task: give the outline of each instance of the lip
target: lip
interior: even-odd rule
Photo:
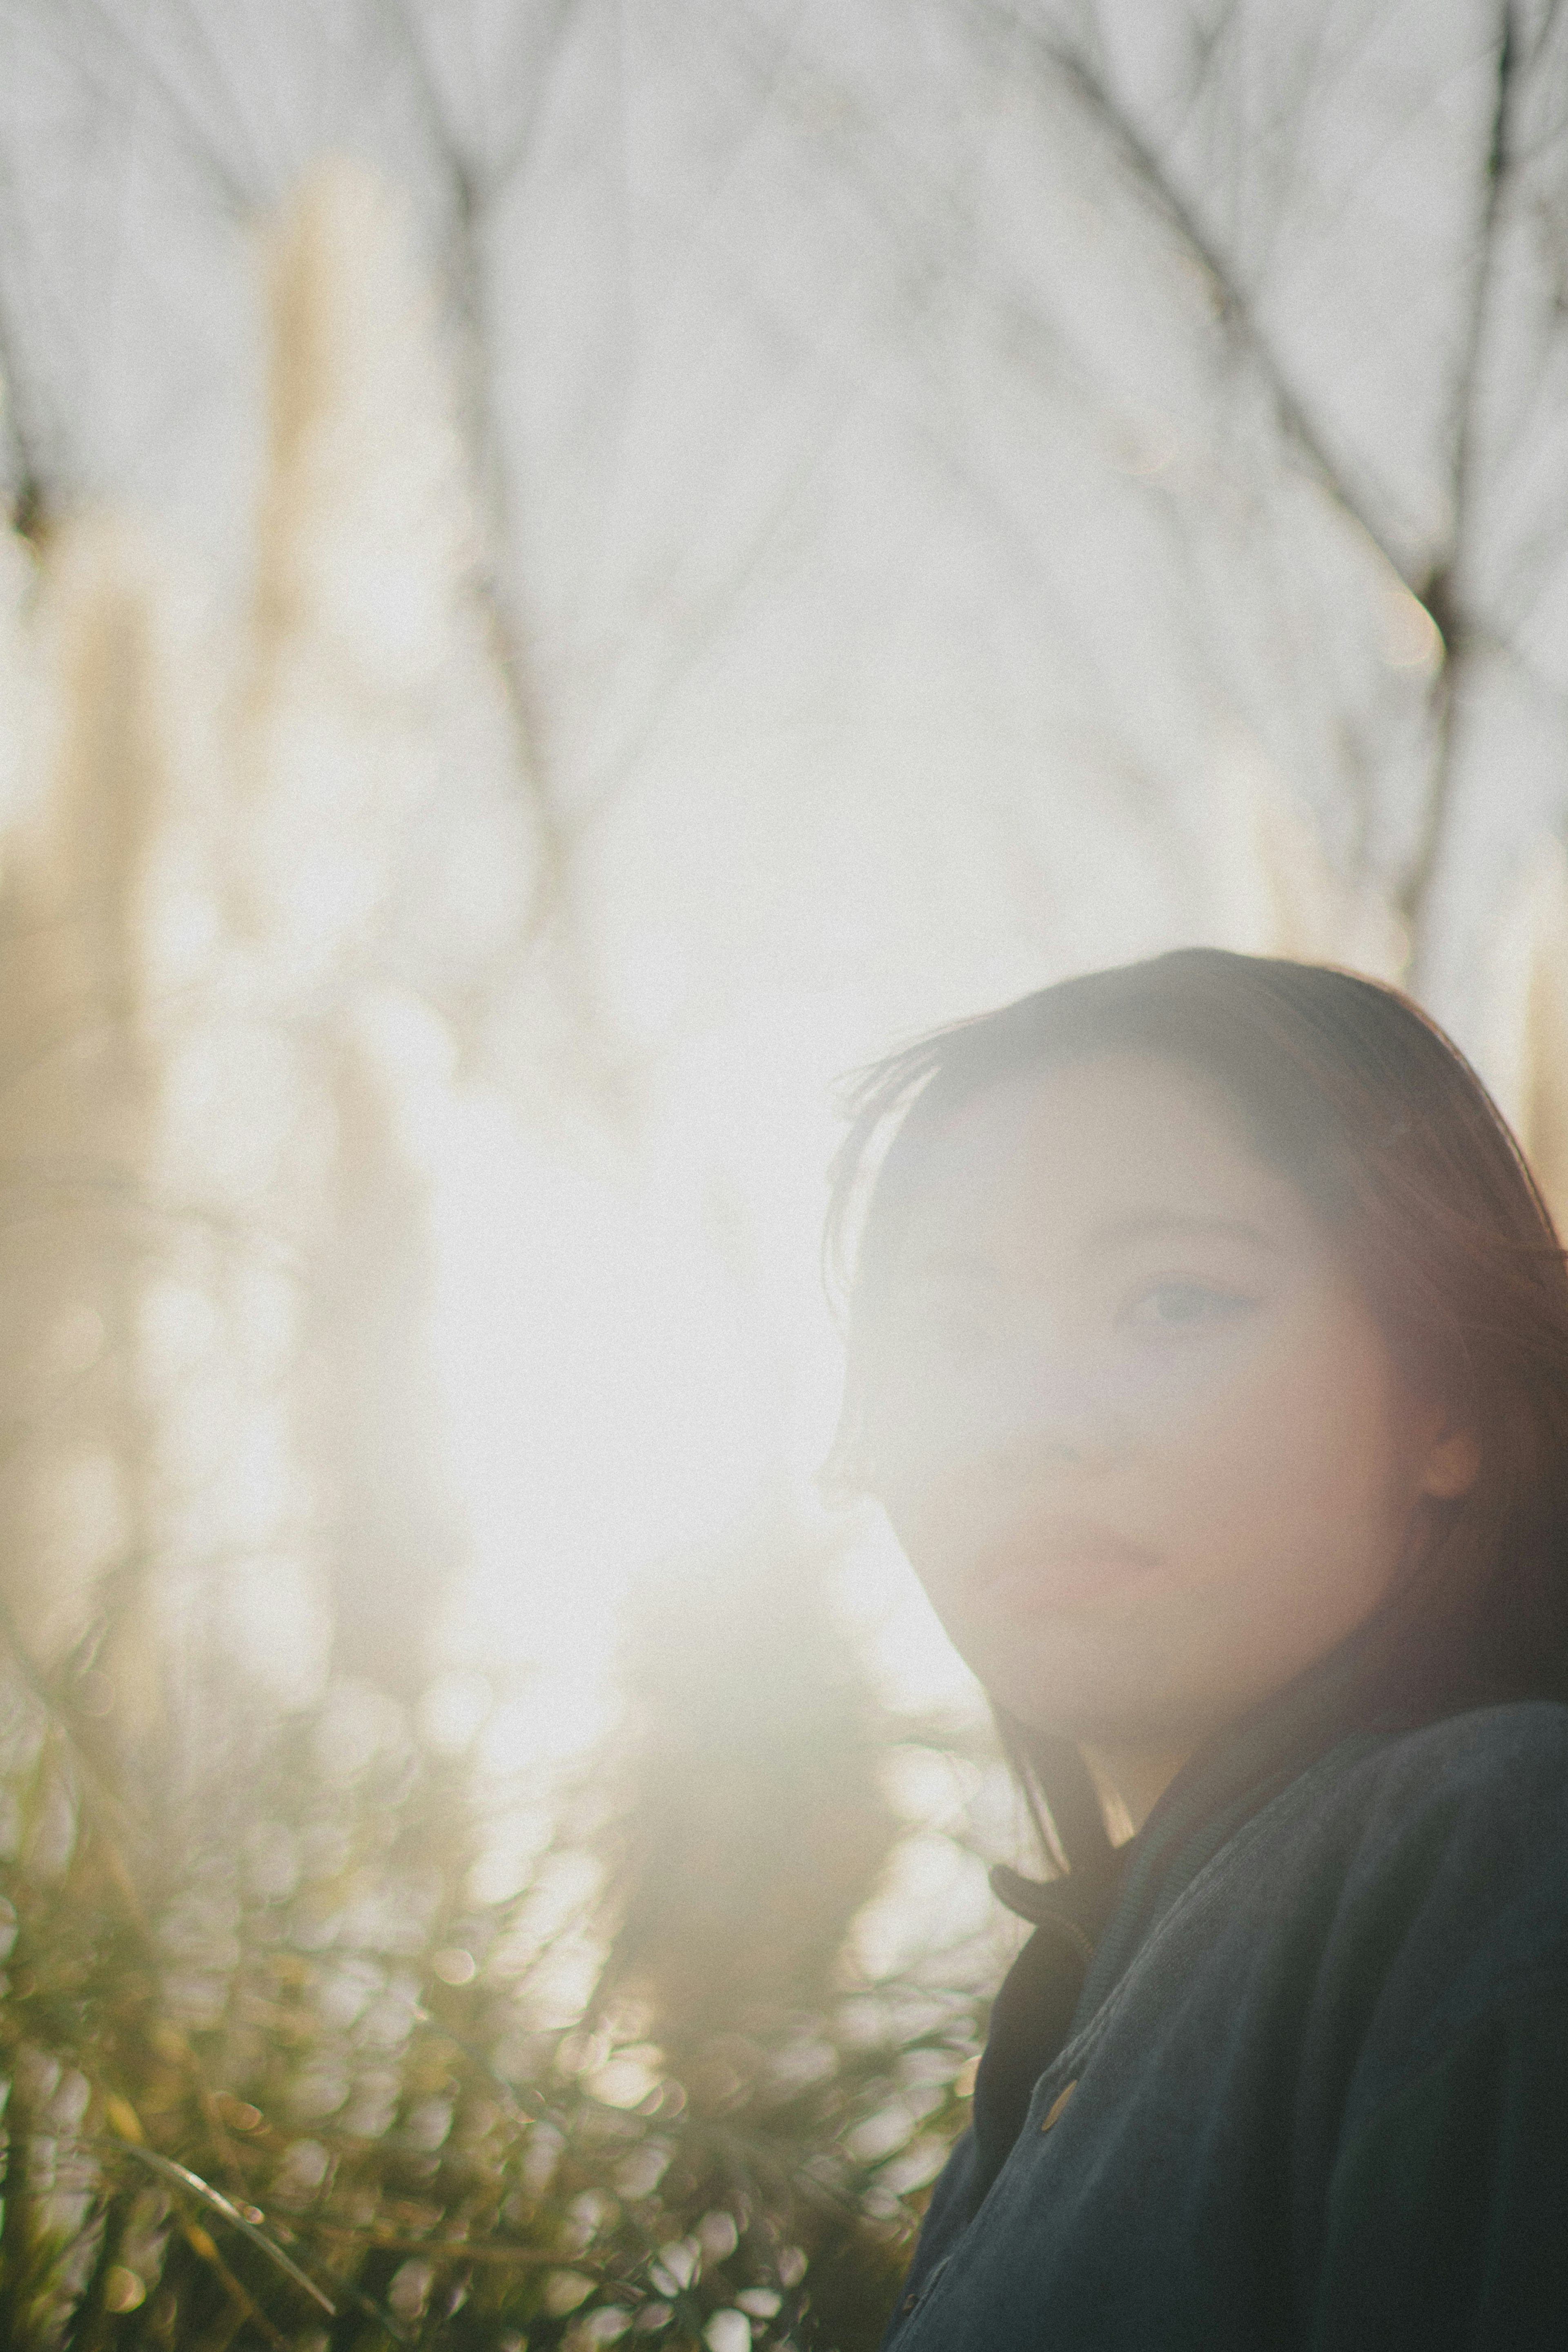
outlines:
[[[1136,1582],[1158,1566],[1158,1555],[1107,1528],[1087,1522],[1037,1523],[987,1548],[967,1582],[970,1603],[987,1616],[1026,1616],[1092,1601]]]

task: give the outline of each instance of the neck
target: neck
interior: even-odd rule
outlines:
[[[1113,1845],[1141,1829],[1155,1803],[1186,1762],[1191,1751],[1082,1745],[1082,1752],[1099,1790],[1108,1833]]]

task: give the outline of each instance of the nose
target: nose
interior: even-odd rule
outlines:
[[[946,1461],[1003,1475],[1037,1475],[1046,1465],[1085,1467],[1106,1465],[1125,1453],[1130,1435],[1127,1421],[1104,1367],[1035,1347],[1009,1352],[952,1387],[943,1400],[942,1426],[932,1433],[937,1451]]]

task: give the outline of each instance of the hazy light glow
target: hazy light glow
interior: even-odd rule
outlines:
[[[620,1172],[542,1147],[498,1096],[467,1095],[432,1130],[440,1284],[435,1339],[458,1483],[468,1514],[475,1565],[448,1622],[449,1654],[460,1668],[496,1668],[511,1694],[476,1731],[483,1760],[498,1771],[575,1749],[609,1720],[609,1675],[620,1606],[630,1584],[684,1551],[720,1542],[768,1495],[789,1495],[808,1515],[822,1510],[814,1482],[837,1416],[841,1351],[818,1275],[825,1163],[835,1130],[827,1097],[834,1043],[780,1068],[773,1037],[712,1040],[676,1077],[663,1118]],[[845,1614],[864,1631],[871,1670],[892,1695],[915,1704],[952,1700],[968,1683],[878,1517],[866,1513],[844,1584]]]

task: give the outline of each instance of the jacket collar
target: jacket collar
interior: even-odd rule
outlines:
[[[1385,1702],[1360,1643],[1344,1645],[1197,1751],[1167,1787],[1136,1837],[1119,1851],[1124,1859],[1113,1904],[1103,1908],[1073,2024],[1085,2023],[1124,1972],[1157,1919],[1236,1832],[1301,1773],[1359,1732],[1365,1742],[1411,1718]]]
[[[1296,1778],[1336,1747],[1354,1739],[1357,1749],[1375,1738],[1453,1709],[1409,1688],[1399,1696],[1382,1634],[1371,1630],[1345,1643],[1197,1751],[1170,1783],[1137,1835],[1092,1866],[1040,1884],[1000,1865],[990,1880],[999,1899],[1035,1927],[998,1995],[975,2091],[976,2202],[996,2177],[1021,2126],[1035,2082],[1069,2038],[1085,2025],[1117,1983],[1160,1916],[1231,1836]]]

